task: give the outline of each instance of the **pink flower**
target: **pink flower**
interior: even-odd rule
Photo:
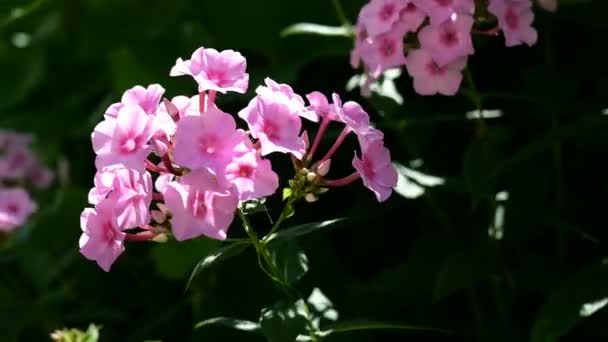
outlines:
[[[530,46],[534,45],[538,38],[536,30],[531,26],[534,19],[534,14],[532,10],[531,3],[528,1],[502,0],[493,0],[488,7],[488,10],[497,17],[499,25],[505,36],[506,46],[511,47],[525,43]]]
[[[115,261],[124,250],[124,241],[126,234],[119,229],[117,223],[113,210],[113,201],[109,200],[105,200],[97,205],[96,209],[88,208],[83,211],[80,218],[82,233],[79,241],[80,253],[90,260],[94,260],[104,271],[108,272]]]
[[[394,24],[399,20],[401,11],[405,8],[407,1],[401,0],[372,0],[362,8],[358,18],[359,22],[365,26],[369,35],[374,36],[388,32],[392,29]]]
[[[28,173],[28,176],[33,186],[39,189],[45,189],[49,187],[53,181],[54,177],[54,172],[50,169],[36,162],[30,169]]]
[[[305,107],[305,103],[302,97],[293,91],[293,89],[288,84],[281,84],[267,77],[265,81],[266,86],[259,86],[256,90],[257,95],[264,95],[278,97],[290,106],[291,110],[301,117],[314,122],[318,122],[319,119],[317,114],[313,111],[307,110]]]
[[[460,14],[467,14],[471,15],[474,13],[475,5],[474,0],[413,0],[416,5],[423,11],[429,15],[432,25],[438,25],[447,20],[455,13]]]
[[[175,139],[174,157],[177,164],[193,169],[209,168],[215,174],[220,173],[231,160],[236,152],[246,149],[245,144],[247,138],[242,130],[237,130],[235,121],[232,116],[216,108],[212,108],[199,116],[186,116],[179,121],[177,128]]]
[[[106,116],[112,117],[116,117],[121,108],[128,105],[138,106],[147,114],[155,114],[156,112],[165,90],[160,84],[153,84],[145,88],[141,86],[136,86],[126,91],[123,95],[120,103],[116,103],[110,106],[106,111]]]
[[[9,179],[20,179],[25,178],[36,162],[29,147],[27,145],[15,144],[10,144],[4,155],[0,155],[0,179],[4,178]]]
[[[439,66],[443,66],[457,59],[474,53],[474,50],[470,32],[474,21],[472,17],[468,15],[461,15],[453,14],[450,19],[438,25],[430,25],[423,28],[419,33],[419,37],[421,48],[427,51]]]
[[[406,3],[400,13],[400,17],[396,24],[397,27],[404,32],[416,32],[421,25],[427,17],[426,13],[421,10],[414,2],[414,0],[401,0]]]
[[[27,219],[37,210],[37,206],[35,202],[33,202],[28,193],[28,192],[21,188],[13,188],[9,189],[5,188],[0,188],[0,231],[8,232],[26,223]]]
[[[172,228],[173,234],[178,241],[182,241],[204,235],[215,239],[224,240],[227,236],[227,231],[234,217],[238,204],[238,194],[234,188],[226,189],[219,185],[214,176],[206,170],[202,169],[193,172],[182,177],[177,181],[170,182],[165,188],[163,193],[166,205],[173,216],[172,221]]]
[[[355,65],[358,64],[358,59],[362,60],[368,73],[370,73],[373,78],[377,78],[385,70],[405,64],[405,59],[403,41],[404,31],[393,30],[375,37],[368,37],[364,39],[357,37],[355,48],[352,53],[351,62],[356,62]]]
[[[442,67],[441,67],[434,61],[429,53],[423,49],[418,49],[410,53],[408,57],[407,70],[414,80],[414,88],[417,93],[421,95],[433,95],[438,93],[444,95],[452,96],[458,92],[462,79],[462,71],[466,64],[466,57],[462,57]]]
[[[191,59],[185,61],[180,58],[177,60],[176,65],[171,69],[170,76],[191,75],[197,82],[199,92],[210,90],[226,93],[228,91],[232,91],[240,93],[245,93],[248,87],[249,76],[246,72],[246,59],[238,52],[231,50],[226,50],[219,52],[214,49],[201,47],[192,54]]]
[[[114,165],[98,171],[95,177],[95,186],[89,193],[89,202],[92,204],[97,204],[108,198],[112,199],[114,204],[114,212],[116,216],[117,224],[120,229],[124,229],[135,228],[139,226],[148,224],[150,220],[149,206],[152,200],[152,180],[151,175],[147,172],[141,173],[135,170],[125,168],[119,165]]]
[[[330,104],[326,96],[320,92],[315,91],[306,95],[309,103],[308,110],[313,111],[319,116],[327,120],[333,121],[337,121],[338,117],[336,109],[334,104]]]
[[[333,94],[333,102],[336,109],[339,120],[345,124],[349,129],[360,137],[366,137],[370,140],[379,140],[383,139],[383,133],[375,128],[371,127],[369,115],[359,104],[353,101],[349,101],[343,104],[338,94]]]
[[[391,163],[390,152],[385,148],[382,140],[373,140],[365,143],[362,149],[362,158],[360,159],[355,155],[352,164],[361,177],[365,186],[374,192],[378,201],[383,202],[391,195],[393,187],[396,186],[398,177],[396,169]]]
[[[304,142],[300,136],[300,132],[302,125],[300,117],[294,107],[286,97],[276,93],[264,91],[249,102],[248,106],[239,112],[237,115],[247,122],[250,131],[253,137],[259,139],[261,146],[261,151],[262,157],[273,152],[290,153],[300,160],[305,152],[305,146]]]
[[[235,158],[227,167],[225,173],[226,179],[231,183],[235,185],[238,192],[240,201],[244,201],[255,198],[259,198],[271,195],[275,193],[279,185],[278,176],[272,169],[270,161],[261,158],[259,154],[256,150],[252,150],[239,156]]]
[[[557,0],[538,0],[538,3],[540,7],[547,11],[552,12],[556,12],[557,10],[558,5]]]
[[[127,168],[131,168],[137,170],[142,170],[144,166],[144,161],[151,151],[151,147],[148,143],[156,131],[155,124],[155,116],[149,116],[138,106],[128,105],[120,109],[116,118],[108,117],[102,122],[96,126],[92,136],[93,147],[97,155],[95,163],[98,170],[100,170],[107,166],[115,164],[122,164]]]

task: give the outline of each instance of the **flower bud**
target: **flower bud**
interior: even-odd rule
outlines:
[[[319,188],[318,190],[317,188],[316,194],[323,194],[329,191],[329,189],[327,188]]]
[[[306,193],[305,199],[307,202],[312,203],[317,201],[318,199],[314,194],[310,193],[308,193],[307,195]]]
[[[306,130],[302,133],[301,137],[304,142],[305,146],[305,148],[307,151],[310,145],[310,142],[307,131]]]
[[[330,169],[331,163],[331,159],[328,159],[323,161],[317,166],[316,170],[317,174],[321,176],[326,176],[328,173]]]
[[[152,239],[151,241],[153,241],[159,243],[164,243],[168,241],[168,239],[167,235],[163,233],[164,234],[159,234]]]
[[[310,172],[308,173],[307,173],[306,177],[307,181],[311,182],[311,183],[315,181],[317,178],[317,174],[313,173],[314,172]]]

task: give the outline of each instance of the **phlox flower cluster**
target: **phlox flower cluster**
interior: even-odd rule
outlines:
[[[42,164],[36,157],[31,148],[32,136],[11,131],[0,130],[0,233],[10,232],[24,225],[30,217],[37,209],[37,205],[32,199],[28,190],[29,186],[40,189],[48,188],[53,180],[54,176],[53,172]]]
[[[260,199],[275,194],[279,188],[279,178],[267,157],[275,153],[289,155],[296,169],[295,176],[289,183],[295,198],[313,201],[330,187],[347,185],[361,178],[364,185],[373,191],[379,201],[387,200],[396,184],[397,174],[391,162],[389,150],[384,146],[382,133],[370,125],[369,115],[355,102],[343,102],[335,93],[331,104],[324,94],[316,92],[307,95],[309,104],[288,85],[278,83],[269,78],[259,87],[246,107],[234,115],[225,112],[214,103],[217,95],[229,92],[246,93],[249,77],[246,71],[246,60],[240,53],[230,50],[222,51],[200,47],[186,60],[179,58],[170,72],[171,76],[189,75],[198,85],[198,95],[165,98],[165,89],[156,83],[147,87],[136,86],[126,91],[119,102],[111,105],[92,133],[92,145],[96,155],[94,185],[89,194],[89,201],[94,207],[85,209],[81,216],[80,252],[107,272],[124,249],[126,241],[158,240],[171,234],[178,242],[203,236],[224,241],[238,208],[243,202]],[[333,180],[327,178],[332,157],[350,132],[357,136],[361,147],[353,159],[353,174]],[[314,156],[328,127],[332,122],[343,125],[342,132],[328,152],[315,162]],[[320,123],[313,144],[309,143],[307,131],[303,131],[302,119]],[[235,117],[242,119],[247,130],[238,127]]]
[[[490,0],[486,1],[464,0],[372,0],[360,10],[355,31],[355,46],[351,53],[351,64],[356,69],[362,62],[367,76],[367,82],[362,89],[364,95],[369,93],[369,87],[385,71],[392,68],[405,66],[413,81],[415,91],[421,95],[455,95],[459,90],[467,60],[475,51],[472,38],[473,33],[493,36],[503,33],[507,48],[523,44],[534,45],[537,40],[537,32],[532,26],[534,17],[532,0]],[[541,0],[538,4],[549,11],[555,11],[557,7],[556,0]],[[494,22],[496,26],[488,30],[481,30],[478,26],[488,22]]]

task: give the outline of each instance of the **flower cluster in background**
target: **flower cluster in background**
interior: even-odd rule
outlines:
[[[174,76],[188,75],[198,83],[198,95],[164,98],[165,89],[157,84],[145,87],[137,86],[126,91],[119,102],[109,107],[102,122],[95,127],[92,137],[97,173],[88,200],[95,207],[85,209],[81,216],[82,235],[79,243],[81,253],[107,271],[123,251],[125,241],[142,241],[164,239],[169,233],[179,241],[205,236],[223,241],[238,209],[243,202],[276,194],[279,187],[279,177],[266,157],[274,152],[289,155],[295,167],[295,176],[288,182],[292,200],[301,199],[311,202],[330,187],[347,185],[361,178],[365,186],[372,190],[378,200],[383,201],[389,197],[397,181],[397,173],[391,162],[390,153],[384,145],[382,132],[371,126],[369,116],[361,106],[354,102],[342,102],[338,94],[333,94],[331,104],[325,95],[315,92],[307,95],[309,106],[288,84],[281,84],[267,78],[264,85],[257,88],[255,97],[237,115],[246,123],[248,130],[238,128],[235,117],[219,108],[215,102],[216,95],[230,92],[245,93],[248,87],[245,58],[238,52],[200,48],[187,60],[178,59],[169,75]],[[327,179],[332,157],[351,133],[357,137],[361,151],[353,157],[353,173],[337,179]],[[330,149],[320,158],[315,158],[325,132],[332,122],[343,125],[342,131]],[[302,119],[320,123],[312,144],[302,126]]]
[[[537,32],[532,26],[534,17],[532,0],[493,0],[485,1],[463,0],[372,0],[361,9],[358,19],[355,34],[355,46],[351,54],[351,64],[356,69],[362,61],[368,79],[362,89],[364,94],[369,94],[369,87],[385,71],[392,68],[405,66],[413,81],[415,91],[421,95],[455,95],[458,91],[463,78],[462,72],[466,65],[468,57],[475,52],[472,39],[473,33],[493,36],[503,33],[507,48],[523,44],[534,45],[537,40]],[[543,0],[538,2],[541,7],[549,11],[554,11],[558,8],[556,0]],[[480,26],[489,22],[495,23],[495,27],[481,30]]]
[[[0,232],[10,232],[24,225],[28,219],[37,209],[37,205],[32,199],[28,191],[30,187],[41,189],[49,187],[53,180],[54,173],[37,159],[31,148],[33,138],[32,136],[11,131],[0,130]]]

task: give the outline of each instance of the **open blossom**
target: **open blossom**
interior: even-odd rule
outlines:
[[[467,14],[472,15],[475,8],[474,0],[413,0],[416,5],[423,11],[429,15],[432,25],[437,25],[449,19],[454,13],[461,14]]]
[[[375,140],[371,141],[362,141],[362,156],[360,160],[356,155],[352,162],[353,167],[357,170],[365,186],[374,192],[378,201],[385,201],[391,195],[393,187],[397,184],[398,175],[396,170],[391,161],[390,153],[384,145],[383,140]]]
[[[154,116],[149,116],[138,106],[129,105],[120,109],[116,118],[109,117],[96,126],[92,136],[93,147],[97,156],[95,163],[98,170],[102,169],[103,167],[115,164],[121,164],[127,168],[131,168],[137,170],[142,170],[144,166],[144,161],[151,151],[151,145],[148,143],[156,131],[155,126],[156,120]]]
[[[505,43],[507,47],[511,47],[525,43],[530,46],[534,45],[538,39],[538,35],[536,31],[532,26],[534,19],[534,14],[532,10],[532,5],[530,1],[512,0],[492,0],[487,9],[497,17],[499,25],[505,36]]]
[[[248,141],[244,131],[236,129],[236,122],[232,116],[216,108],[211,108],[206,112],[199,116],[186,116],[179,121],[176,133],[176,139],[174,151],[175,160],[177,164],[193,169],[207,168],[216,174],[220,173],[232,159],[235,153],[246,149],[245,143]]]
[[[468,15],[453,14],[450,19],[438,25],[430,25],[425,27],[420,31],[419,36],[421,47],[429,53],[439,66],[443,66],[461,57],[473,54],[474,50],[471,37],[471,31],[474,21],[472,17]]]
[[[355,61],[354,65],[357,65],[359,60],[362,60],[366,69],[374,78],[379,76],[383,72],[388,69],[405,64],[405,58],[403,42],[403,38],[404,32],[399,30],[393,30],[374,37],[368,36],[364,30],[358,34],[363,35],[356,38],[356,44],[351,56],[351,63]]]
[[[82,213],[80,218],[82,233],[79,241],[80,253],[90,260],[96,261],[99,266],[105,271],[108,272],[115,261],[124,250],[124,241],[126,234],[119,229],[113,210],[114,204],[112,200],[104,200],[97,205],[96,209],[86,208]]]
[[[227,189],[221,186],[211,173],[203,169],[190,173],[176,181],[170,182],[164,189],[164,196],[166,204],[172,215],[172,232],[177,240],[182,241],[204,235],[215,239],[224,240],[227,236],[227,231],[234,217],[238,204],[238,195],[234,187]]]
[[[354,132],[358,137],[365,137],[369,140],[374,140],[383,139],[383,133],[371,126],[369,115],[357,102],[349,101],[343,104],[338,94],[334,94],[332,95],[334,106],[336,109],[337,115],[340,121],[346,125],[350,131]]]
[[[394,24],[399,20],[401,11],[405,8],[407,1],[401,0],[372,0],[362,8],[358,20],[367,28],[367,32],[372,36],[374,36],[385,33],[391,30]]]
[[[138,106],[147,114],[155,114],[157,110],[165,90],[160,84],[153,84],[145,88],[141,86],[136,86],[126,91],[125,92],[122,97],[121,102],[113,104],[106,110],[106,116],[112,117],[116,117],[121,108],[130,105]]]
[[[197,81],[199,92],[210,90],[226,93],[228,91],[233,91],[239,93],[246,93],[248,86],[249,76],[246,72],[246,59],[238,52],[231,50],[226,50],[219,52],[214,49],[201,47],[193,53],[190,60],[186,60],[178,59],[175,66],[171,69],[170,76],[190,75]]]
[[[117,224],[120,229],[128,229],[148,224],[150,220],[149,207],[152,200],[152,180],[151,175],[147,172],[140,173],[139,171],[125,168],[119,165],[114,165],[98,171],[95,177],[95,186],[89,193],[89,202],[92,204],[97,204],[110,197],[114,202],[114,211],[117,220]]]
[[[421,95],[432,95],[436,94],[449,95],[454,95],[458,92],[462,79],[462,71],[466,64],[466,57],[460,58],[444,66],[440,67],[432,58],[428,52],[423,49],[418,49],[410,53],[407,65],[407,70],[414,80],[414,88],[417,93]]]
[[[305,95],[309,103],[308,109],[315,112],[318,116],[327,120],[334,121],[338,121],[338,116],[335,103],[330,104],[326,96],[320,92],[315,91]]]
[[[307,110],[305,107],[305,103],[302,97],[293,91],[293,89],[289,85],[277,82],[267,77],[264,81],[266,86],[259,86],[256,90],[256,94],[263,96],[279,97],[290,106],[291,111],[304,118],[311,121],[316,122],[319,120],[318,115],[313,111]]]
[[[416,32],[423,23],[427,16],[425,12],[421,8],[417,6],[414,0],[402,0],[405,4],[403,8],[400,13],[400,18],[396,25],[401,28],[405,32]]]
[[[269,160],[262,159],[258,152],[253,149],[236,158],[226,167],[225,174],[226,180],[235,185],[239,195],[239,200],[244,201],[255,198],[259,198],[271,195],[275,193],[279,185],[278,175],[273,170]]]
[[[35,164],[36,162],[31,150],[27,145],[16,144],[11,146],[4,152],[4,156],[0,156],[0,179],[4,178],[7,179],[15,179],[24,178],[29,172]]]
[[[11,231],[20,226],[26,223],[27,219],[38,209],[36,203],[32,201],[27,191],[21,188],[0,188],[0,231]]]
[[[279,94],[268,92],[263,92],[250,101],[247,107],[240,111],[238,116],[247,122],[251,133],[253,137],[259,139],[261,146],[261,151],[262,157],[273,152],[290,153],[300,160],[305,152],[305,145],[303,140],[300,136],[302,124],[299,114],[285,97]]]

